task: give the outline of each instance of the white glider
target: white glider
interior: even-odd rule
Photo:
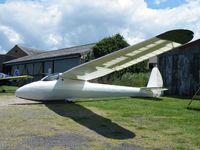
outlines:
[[[47,76],[41,80],[36,82],[31,83],[23,86],[16,91],[16,96],[21,98],[41,101],[46,100],[69,100],[79,98],[107,97],[133,96],[134,97],[158,97],[165,88],[162,88],[163,84],[162,77],[157,67],[153,68],[147,87],[132,87],[111,85],[94,83],[90,83],[89,80],[95,79],[111,73],[115,71],[118,71],[158,55],[180,46],[190,41],[193,37],[193,32],[189,30],[178,29],[180,30],[172,30],[156,36],[148,40],[142,42],[135,45],[131,46],[125,48],[102,57],[80,65],[60,74]]]

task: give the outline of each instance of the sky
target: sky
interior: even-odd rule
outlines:
[[[69,47],[79,45],[97,42],[103,38],[119,33],[127,40],[130,45],[152,37],[168,30],[177,29],[187,29],[192,30],[195,34],[195,39],[200,38],[200,0],[0,0],[0,54],[4,54],[17,44],[22,46],[44,50],[51,50]]]

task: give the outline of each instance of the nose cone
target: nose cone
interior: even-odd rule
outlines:
[[[15,92],[15,96],[18,97],[20,97],[21,93],[20,95],[21,91],[21,88],[18,88]]]
[[[37,91],[41,91],[41,89],[37,90],[35,89],[37,89],[36,84],[37,86],[37,82],[32,82],[34,83],[27,84],[23,86],[16,90],[15,94],[16,96],[17,97],[25,99],[34,100],[38,100],[36,99],[34,98],[38,96],[36,95],[39,95]]]
[[[15,93],[16,97],[22,98],[25,99],[31,99],[29,92],[30,94],[29,90],[30,92],[29,87],[30,86],[26,85],[24,86],[23,86],[17,89]]]
[[[54,82],[51,84],[49,84],[45,82],[41,81],[36,81],[38,82],[33,82],[29,84],[23,86],[16,90],[15,95],[20,98],[31,100],[44,100],[49,99],[50,96],[51,98],[51,93],[53,89],[56,82]]]

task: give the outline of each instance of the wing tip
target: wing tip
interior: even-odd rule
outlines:
[[[183,29],[174,29],[176,30],[171,30],[156,36],[156,37],[160,39],[172,41],[178,43],[183,44],[187,43],[193,39],[194,34],[191,30]]]

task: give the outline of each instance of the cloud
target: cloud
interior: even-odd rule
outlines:
[[[159,4],[166,2],[168,0],[155,0],[155,2],[153,2],[157,5],[161,5]]]
[[[165,31],[167,30],[179,28],[185,28],[193,30],[198,35],[200,35],[199,26],[200,28],[200,1],[196,0],[188,1],[181,5],[174,8],[160,9],[151,9],[147,7],[147,3],[142,0],[138,1],[138,0],[84,0],[85,1],[77,0],[70,1],[62,0],[8,0],[4,3],[0,4],[0,53],[6,50],[7,51],[16,44],[20,44],[29,47],[48,50],[67,47],[76,45],[96,42],[106,36],[113,35],[120,32],[128,41],[131,44],[138,42]]]

